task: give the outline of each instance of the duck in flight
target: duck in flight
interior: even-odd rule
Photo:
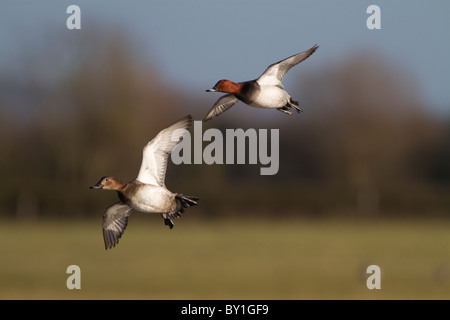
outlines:
[[[136,179],[128,183],[124,183],[114,177],[108,176],[103,177],[94,185],[89,188],[94,189],[100,189],[117,191],[119,200],[110,205],[105,209],[103,217],[103,234],[105,249],[110,249],[118,244],[119,240],[127,227],[129,216],[135,211],[140,211],[146,213],[159,213],[163,219],[165,224],[172,229],[174,225],[172,219],[180,217],[185,208],[197,205],[198,198],[175,193],[168,190],[165,185],[165,179],[168,157],[174,147],[180,142],[192,123],[192,118],[190,115],[181,119],[158,133],[156,137],[143,147],[143,156],[140,170]]]
[[[289,94],[284,89],[282,83],[282,79],[291,68],[306,59],[316,51],[319,46],[315,45],[310,49],[270,65],[258,79],[244,82],[236,83],[229,80],[219,80],[213,88],[206,90],[208,92],[223,92],[227,94],[219,98],[207,114],[203,121],[207,121],[221,114],[233,106],[239,101],[241,101],[253,107],[262,108],[276,109],[290,115],[291,113],[290,108],[300,113],[299,103],[293,100]]]

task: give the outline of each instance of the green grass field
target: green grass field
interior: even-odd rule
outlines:
[[[450,299],[450,221],[440,220],[373,221],[287,220],[216,220],[209,222],[184,217],[178,220],[173,231],[165,227],[159,217],[145,217],[137,215],[131,218],[127,229],[118,246],[109,252],[104,250],[101,229],[101,220],[23,223],[6,220],[0,221],[1,262],[0,267],[0,299]],[[376,263],[381,269],[381,290],[369,290],[366,286],[366,267]],[[66,288],[67,267],[74,264],[81,268],[81,290],[70,290]]]

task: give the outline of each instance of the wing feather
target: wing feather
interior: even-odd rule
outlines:
[[[185,134],[187,134],[187,129],[192,125],[192,119],[191,115],[188,115],[158,133],[159,134],[143,148],[143,156],[140,170],[136,179],[137,180],[143,183],[161,186],[165,186],[165,177],[167,166],[168,157],[173,149],[182,139]]]
[[[116,201],[111,205],[106,208],[103,217],[103,234],[105,249],[110,249],[114,247],[119,241],[127,226],[128,222],[128,218],[133,211],[133,209],[127,205],[120,201]]]
[[[208,112],[203,121],[207,121],[219,115],[227,110],[236,104],[239,100],[234,94],[229,93],[225,95],[218,99],[211,109]]]
[[[319,46],[315,45],[310,49],[298,54],[292,56],[280,61],[273,64],[268,67],[262,75],[258,78],[257,82],[261,85],[274,85],[278,86],[283,87],[281,82],[286,73],[294,66],[305,60],[317,50]]]

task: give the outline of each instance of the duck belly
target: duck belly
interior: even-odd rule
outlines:
[[[175,195],[165,188],[157,186],[148,185],[140,189],[131,200],[131,207],[139,211],[149,213],[164,213],[171,212],[175,210],[177,205],[176,204]]]
[[[255,99],[250,105],[254,107],[261,108],[279,108],[285,106],[288,102],[290,98],[289,94],[284,90],[279,87],[275,86],[261,86],[261,89],[258,95]]]

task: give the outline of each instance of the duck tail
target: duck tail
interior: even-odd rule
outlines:
[[[176,211],[184,212],[184,209],[187,208],[194,206],[198,204],[197,201],[200,199],[197,197],[181,195],[183,194],[177,194],[176,197],[178,204],[178,210]]]
[[[167,220],[180,217],[186,208],[189,208],[198,204],[197,202],[199,199],[198,197],[188,196],[187,196],[180,194],[176,194],[175,196],[177,203],[177,207],[176,211],[173,212],[168,214],[164,214],[163,217],[165,220],[165,224],[172,228],[173,226],[173,222],[171,226],[171,223]]]

